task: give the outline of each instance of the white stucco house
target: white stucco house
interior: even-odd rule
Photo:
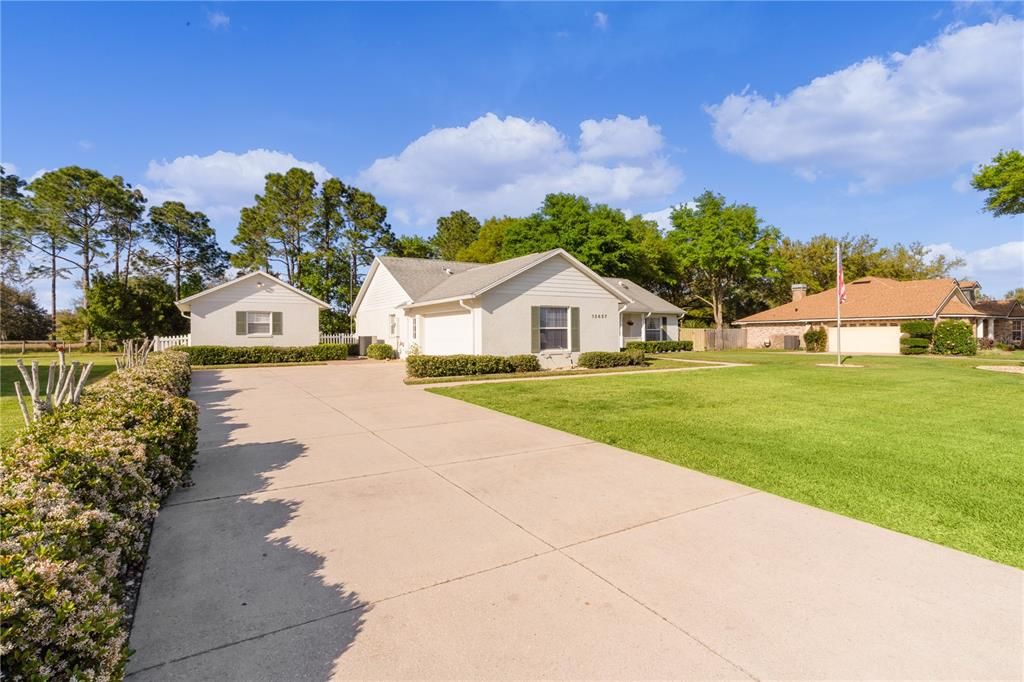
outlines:
[[[254,346],[259,345],[288,346],[310,346],[319,344],[319,310],[330,308],[328,304],[264,272],[254,272],[210,288],[176,302],[176,306],[191,322],[190,345]]]
[[[395,257],[375,258],[353,305],[357,334],[375,337],[393,346],[403,357],[415,348],[426,354],[487,354],[492,355],[537,354],[545,367],[565,366],[575,361],[581,351],[616,351],[632,340],[678,340],[678,322],[684,311],[627,279],[601,277],[564,250],[556,249],[492,264]]]

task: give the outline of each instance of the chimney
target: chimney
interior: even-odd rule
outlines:
[[[796,303],[801,300],[806,296],[807,292],[807,284],[793,284],[791,287],[792,302]]]

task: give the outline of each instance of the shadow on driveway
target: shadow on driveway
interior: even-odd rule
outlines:
[[[288,467],[308,449],[294,440],[228,445],[232,432],[247,425],[232,419],[231,399],[241,391],[231,388],[220,373],[217,381],[204,380],[192,393],[199,404],[205,437],[193,476],[196,486],[175,491],[156,520],[131,638],[128,675],[134,679],[195,679],[194,658],[214,656],[230,679],[330,679],[336,660],[349,648],[361,631],[368,604],[341,583],[323,579],[324,556],[294,543],[287,530],[290,523],[302,515],[302,502],[272,497],[275,493],[253,494],[266,489],[272,473]],[[302,652],[258,646],[264,636],[325,620],[316,642],[298,642]],[[228,471],[232,474],[212,486],[203,472]],[[230,664],[235,648],[240,659]]]

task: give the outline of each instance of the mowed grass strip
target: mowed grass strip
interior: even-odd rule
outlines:
[[[817,367],[816,363],[833,361],[829,356],[747,352],[697,353],[700,359],[757,363],[753,366],[717,369],[713,371],[609,377],[593,382],[530,382],[429,389],[618,447],[652,456],[779,495],[1014,566],[1024,567],[1024,382],[1020,375],[974,370],[978,364],[1009,364],[1004,360],[909,357],[860,357],[850,360],[865,367],[857,369]]]
[[[21,358],[30,370],[33,359],[39,362],[40,382],[45,389],[50,362],[59,362],[58,353],[51,351],[27,353],[23,355],[15,353],[6,353],[0,356],[0,444],[5,444],[11,441],[24,424],[23,418],[17,403],[14,383],[23,381],[21,375],[16,366],[16,359]],[[93,383],[113,372],[115,368],[115,359],[121,355],[117,353],[78,353],[72,352],[65,355],[66,364],[76,361],[84,365],[93,361],[94,366],[89,375],[88,383]],[[22,385],[23,392],[27,395],[27,387]]]

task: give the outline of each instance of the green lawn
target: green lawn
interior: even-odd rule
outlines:
[[[29,369],[33,360],[37,360],[40,365],[40,381],[45,386],[50,363],[58,361],[57,352],[34,352],[23,355],[12,353],[0,355],[0,444],[8,443],[25,424],[17,404],[14,383],[21,380],[21,376],[15,364],[17,358],[21,357]],[[89,376],[89,384],[110,374],[115,368],[115,359],[120,355],[116,353],[73,353],[66,354],[66,363],[77,361],[82,363],[95,362],[94,366]],[[23,391],[27,394],[27,388],[22,386]]]
[[[585,381],[528,382],[437,388],[430,390],[704,472],[1011,565],[1024,567],[1024,376],[978,370],[977,364],[1019,364],[1024,354],[1007,358],[859,357],[849,361],[866,366],[860,369],[819,368],[815,363],[831,361],[830,356],[755,352],[694,353],[696,359],[753,362],[755,366],[675,373],[596,378]]]

